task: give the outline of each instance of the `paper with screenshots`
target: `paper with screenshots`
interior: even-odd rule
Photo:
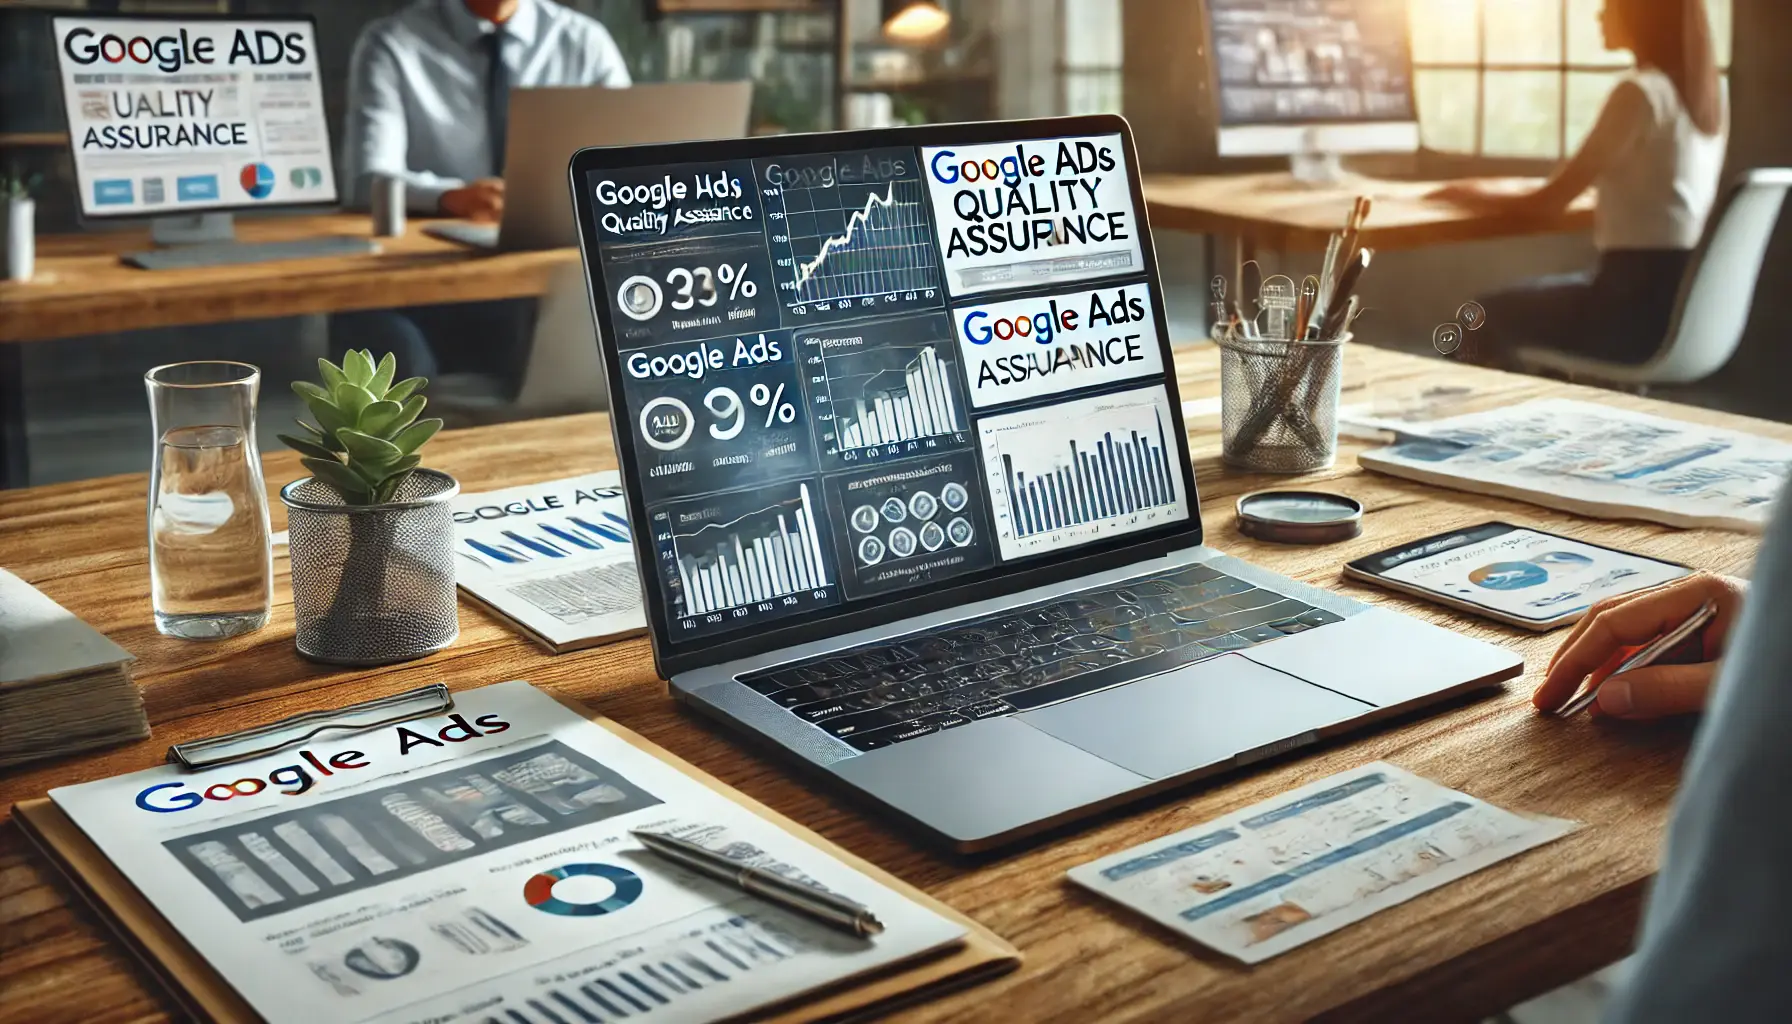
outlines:
[[[1436,484],[1515,498],[1586,515],[1632,517],[1680,527],[1706,526],[1758,531],[1764,527],[1774,500],[1792,468],[1792,445],[1763,437],[1583,402],[1552,399],[1430,422],[1392,425],[1416,435],[1392,446],[1362,453],[1358,460],[1366,468]]]
[[[695,1021],[728,1017],[953,944],[965,930],[792,836],[521,681],[457,693],[455,714],[291,749],[262,759],[195,773],[170,766],[52,791],[50,797],[269,1024],[311,1024],[316,1021],[547,1024],[565,1020]],[[874,939],[857,939],[666,863],[631,839],[631,829],[667,830],[750,863],[842,893],[870,907],[888,929]]]
[[[57,16],[53,22],[71,145],[79,180],[82,213],[89,216],[168,214],[269,203],[286,204],[331,203],[338,199],[312,25],[308,20],[259,21],[195,18],[173,21]]]
[[[639,632],[646,626],[625,501],[617,472],[609,471],[502,490],[459,495],[453,502],[457,582],[462,588],[557,651]]]
[[[1378,762],[1332,776],[1208,823],[1072,869],[1069,878],[1217,951],[1247,963],[1257,963],[1572,831],[1572,821],[1515,814],[1429,781],[1390,764]]]

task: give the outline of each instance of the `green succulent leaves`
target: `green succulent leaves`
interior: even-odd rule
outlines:
[[[300,420],[303,436],[280,434],[280,441],[301,454],[303,465],[318,479],[333,486],[349,504],[365,505],[389,502],[404,478],[421,463],[416,451],[444,425],[440,418],[418,419],[427,402],[420,392],[427,386],[426,378],[414,377],[394,383],[397,362],[390,352],[376,363],[369,350],[348,351],[340,368],[326,359],[318,359],[320,383],[294,382],[291,389],[305,402],[317,425]]]

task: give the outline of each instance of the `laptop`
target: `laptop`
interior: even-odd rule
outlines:
[[[983,850],[1173,785],[1254,762],[1520,674],[1519,655],[1258,567],[1206,544],[1130,127],[1112,115],[580,150],[569,171],[657,668],[685,705],[766,743],[961,851]]]
[[[530,251],[574,246],[577,233],[562,188],[567,161],[581,146],[663,142],[738,137],[747,133],[752,93],[751,81],[652,84],[619,89],[603,87],[554,87],[515,89],[510,94],[505,160],[506,202],[499,224],[452,221],[425,225],[425,234],[478,248],[506,251]]]

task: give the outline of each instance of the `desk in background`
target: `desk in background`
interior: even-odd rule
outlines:
[[[1155,230],[1171,229],[1232,240],[1232,251],[1222,253],[1236,260],[1254,258],[1256,252],[1324,251],[1331,234],[1342,229],[1356,195],[1371,195],[1375,206],[1359,238],[1363,246],[1386,251],[1449,243],[1591,230],[1595,197],[1590,191],[1558,215],[1530,219],[1488,215],[1425,197],[1446,182],[1357,178],[1336,186],[1306,187],[1283,172],[1225,175],[1146,175],[1143,186],[1150,223]]]
[[[1235,532],[1233,502],[1243,492],[1288,481],[1223,469],[1216,423],[1195,419],[1192,444],[1209,544],[1310,584],[1331,587],[1524,652],[1528,676],[1491,695],[1468,699],[1120,809],[985,861],[967,861],[918,844],[889,818],[858,806],[676,707],[655,675],[645,638],[552,657],[470,601],[462,603],[460,641],[428,660],[370,671],[324,669],[297,658],[285,560],[278,564],[272,624],[257,633],[215,644],[188,643],[156,635],[151,621],[140,474],[0,493],[0,562],[134,652],[155,736],[137,745],[0,773],[0,811],[54,787],[153,766],[172,743],[443,680],[455,688],[523,677],[586,704],[979,920],[1021,948],[1027,960],[1015,974],[896,1014],[906,1022],[1081,1020],[1477,1019],[1592,972],[1628,953],[1691,729],[1690,722],[1638,726],[1541,718],[1527,699],[1562,632],[1539,637],[1340,580],[1339,564],[1413,537],[1500,517],[1722,572],[1746,572],[1758,538],[1738,533],[1587,520],[1525,504],[1433,488],[1356,469],[1358,443],[1344,439],[1337,468],[1298,479],[1357,496],[1368,508],[1361,538],[1327,547],[1289,547],[1249,540]],[[1577,833],[1249,969],[1225,960],[1065,883],[1065,869],[1379,758],[1503,806],[1584,821]],[[9,823],[0,830],[0,1024],[168,1020],[176,1010]],[[1345,401],[1400,404],[1443,385],[1473,389],[1453,411],[1472,411],[1545,396],[1581,398],[1792,439],[1792,427],[1355,346],[1345,349]],[[430,445],[428,461],[479,491],[615,467],[606,418],[593,414],[447,432]],[[1218,355],[1210,345],[1177,356],[1185,399],[1218,394]],[[293,452],[266,456],[270,492],[302,473]],[[272,501],[276,529],[285,510]]]
[[[178,270],[145,271],[119,263],[120,254],[150,248],[148,228],[39,237],[36,276],[29,282],[0,282],[0,487],[23,484],[27,474],[20,343],[101,333],[378,308],[536,296],[545,293],[553,270],[578,258],[577,248],[497,254],[480,252],[427,236],[413,219],[404,237],[380,239],[381,253]],[[237,234],[244,241],[273,241],[327,235],[369,235],[372,225],[365,214],[326,214],[238,219]]]

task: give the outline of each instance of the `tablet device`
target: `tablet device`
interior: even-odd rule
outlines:
[[[1691,574],[1686,566],[1503,522],[1491,522],[1412,541],[1345,564],[1344,575],[1527,629],[1544,631],[1576,621],[1594,602],[1645,589]]]

